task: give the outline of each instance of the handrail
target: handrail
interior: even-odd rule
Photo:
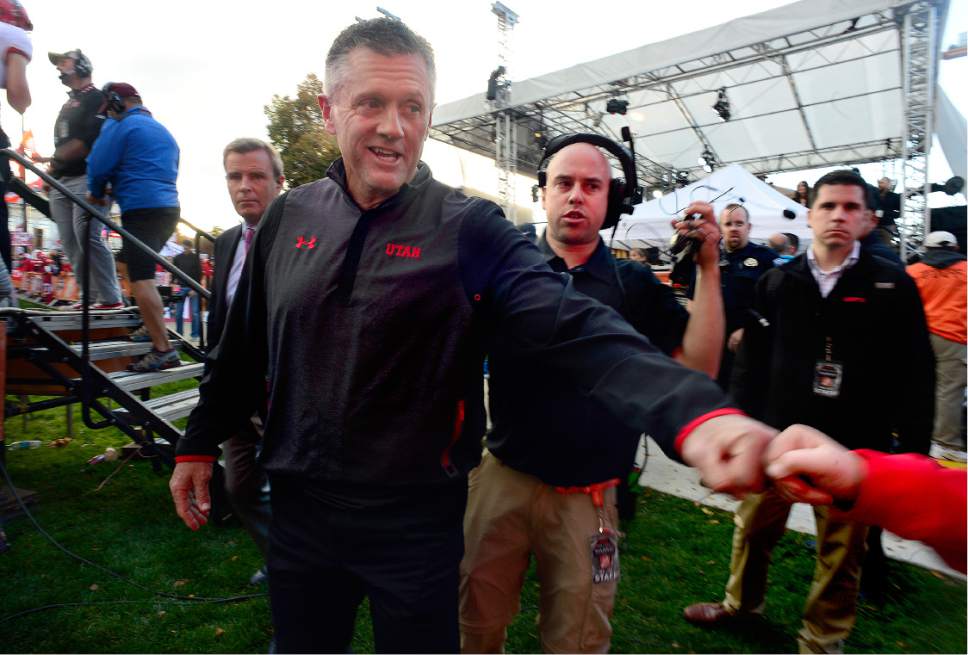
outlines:
[[[185,219],[180,217],[179,222],[183,224],[187,227],[195,232],[197,236],[202,236],[212,242],[216,241],[216,237],[209,233],[197,227]]]
[[[60,192],[82,208],[92,216],[119,234],[131,244],[149,256],[157,263],[177,277],[184,285],[191,288],[204,298],[209,299],[211,294],[199,283],[131,234],[121,226],[103,214],[85,199],[78,196],[65,187],[61,182],[38,167],[29,159],[10,148],[2,148],[0,152],[0,156],[4,156],[15,161],[29,169],[41,178],[46,183]]]
[[[2,148],[0,155],[17,162],[37,175],[47,184],[61,193],[83,209],[87,214],[121,235],[126,242],[138,249],[171,273],[184,285],[190,288],[206,299],[210,298],[210,293],[196,281],[105,215],[84,198],[79,197],[46,171],[41,169],[32,161],[10,148]],[[82,298],[81,323],[81,360],[82,364],[80,396],[81,402],[81,414],[84,424],[91,429],[98,429],[112,425],[115,421],[111,417],[99,422],[95,421],[90,408],[100,406],[96,399],[101,390],[96,387],[98,378],[90,361],[89,347],[90,321],[90,246],[86,235],[80,240],[82,247],[83,271],[81,283]]]

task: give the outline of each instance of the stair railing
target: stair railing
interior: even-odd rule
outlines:
[[[132,246],[140,250],[184,284],[207,300],[212,294],[187,274],[135,237],[88,201],[72,192],[59,181],[31,160],[11,148],[2,148],[0,152],[0,156],[15,161],[38,176],[50,187],[56,189],[86,212],[88,220],[95,219],[119,234]],[[110,418],[100,422],[94,422],[90,412],[90,407],[98,395],[89,354],[90,328],[90,250],[86,233],[85,238],[81,239],[83,267],[81,290],[82,316],[82,352],[83,368],[81,372],[81,395],[82,415],[85,425],[92,429],[100,429],[114,424]]]

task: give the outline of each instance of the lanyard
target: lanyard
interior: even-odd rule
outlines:
[[[617,487],[620,481],[617,477],[603,482],[585,486],[567,487],[555,487],[555,492],[566,495],[580,493],[590,495],[598,516],[599,524],[599,533],[603,535],[606,531],[604,521],[604,493],[608,488]]]

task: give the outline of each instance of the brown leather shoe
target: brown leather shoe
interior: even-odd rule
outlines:
[[[736,614],[728,610],[720,603],[707,603],[696,603],[685,608],[683,614],[685,619],[691,623],[702,626],[712,626],[720,624],[736,618]]]

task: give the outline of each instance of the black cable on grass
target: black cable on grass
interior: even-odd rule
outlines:
[[[166,600],[160,601],[155,599],[100,601],[85,601],[73,603],[63,603],[51,604],[33,608],[0,618],[0,624],[28,614],[55,609],[105,604],[126,604],[150,602],[161,602],[183,604],[221,604],[246,601],[267,596],[265,592],[224,597],[208,597],[186,596],[160,591],[156,591],[123,575],[74,553],[62,545],[43,528],[29,510],[17,491],[6,468],[0,462],[0,470],[7,485],[20,508],[40,534],[56,548],[71,558],[92,567],[128,584]]]

